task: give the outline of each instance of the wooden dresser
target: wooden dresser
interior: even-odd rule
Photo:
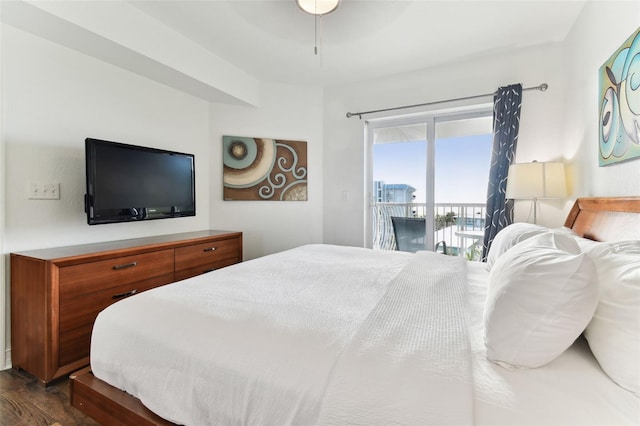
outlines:
[[[99,312],[114,302],[137,293],[242,261],[242,233],[210,230],[152,237],[11,253],[11,355],[13,367],[31,373],[45,384],[89,364],[90,339],[94,320]]]

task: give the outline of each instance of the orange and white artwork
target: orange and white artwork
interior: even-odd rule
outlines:
[[[223,155],[224,169],[223,173],[224,189],[223,198],[228,201],[236,200],[307,201],[307,142],[264,138],[233,136],[223,136]]]

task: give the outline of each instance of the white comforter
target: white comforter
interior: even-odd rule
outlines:
[[[393,253],[346,247],[311,245],[247,262],[174,284],[151,290],[112,305],[100,314],[93,329],[91,363],[94,375],[136,396],[155,413],[177,423],[200,425],[233,424],[283,425],[288,424],[470,424],[473,420],[469,343],[467,325],[464,261],[430,253]]]

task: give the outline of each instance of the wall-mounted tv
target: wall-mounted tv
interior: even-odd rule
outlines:
[[[195,216],[195,172],[194,155],[97,139],[87,138],[85,142],[86,170],[86,184],[85,209],[89,225],[191,216]]]

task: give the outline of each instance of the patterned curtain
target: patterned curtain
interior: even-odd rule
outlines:
[[[508,169],[514,158],[517,145],[522,94],[522,84],[517,84],[498,88],[494,97],[493,145],[488,185],[482,259],[486,262],[488,252],[495,235],[503,228],[513,222],[513,200],[506,200],[506,188]]]

